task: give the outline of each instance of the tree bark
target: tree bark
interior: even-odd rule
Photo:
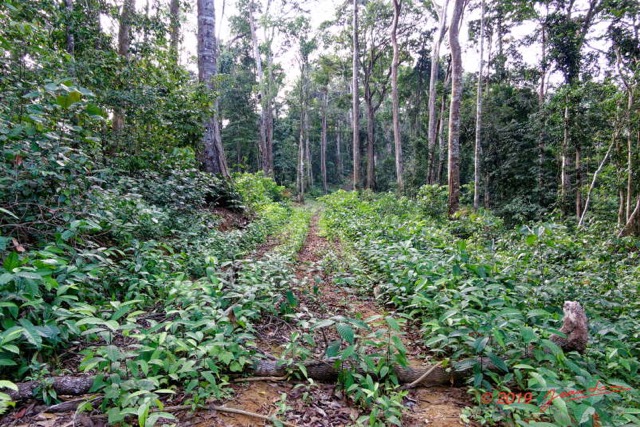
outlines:
[[[432,48],[430,76],[429,88],[428,105],[428,176],[427,180],[430,185],[436,183],[436,172],[435,151],[437,136],[437,122],[436,107],[437,91],[438,69],[440,47],[444,39],[447,29],[446,22],[449,0],[445,0],[443,7],[439,11],[434,3],[439,16],[438,37],[434,40]]]
[[[134,0],[124,0],[119,22],[118,43],[118,53],[125,61],[129,61],[130,51],[131,23],[135,9],[135,4]],[[125,110],[121,107],[115,107],[112,122],[112,128],[115,134],[121,132],[124,127],[125,121]]]
[[[569,156],[568,152],[570,143],[570,127],[569,122],[570,118],[569,107],[569,100],[567,95],[566,104],[564,109],[563,122],[563,139],[561,149],[561,161],[560,194],[560,201],[561,209],[566,215],[567,211],[567,201],[569,196],[571,184],[569,173]]]
[[[328,90],[324,90],[322,93],[323,97],[322,102],[322,113],[321,146],[321,151],[320,155],[321,159],[321,175],[324,194],[328,193],[327,178],[326,156],[327,144],[327,119],[328,97]]]
[[[597,177],[603,168],[608,158],[613,147],[618,134],[617,129],[613,136],[612,141],[605,155],[594,173],[591,184],[588,190],[584,208],[578,222],[578,227],[583,226],[585,217],[589,207],[591,195],[595,185]]]
[[[436,184],[441,184],[446,164],[446,160],[445,156],[446,150],[446,145],[444,135],[444,120],[446,108],[447,100],[447,94],[446,89],[443,93],[440,108],[440,113],[439,115],[437,132],[438,138],[438,166],[435,179],[433,183]],[[449,75],[448,74],[445,85],[445,89],[448,85]]]
[[[338,120],[335,126],[336,134],[336,157],[337,165],[338,179],[340,183],[343,178],[344,174],[342,157],[341,148],[341,130],[340,121]]]
[[[213,0],[198,0],[197,6],[198,16],[198,60],[199,80],[209,90],[213,92],[215,83],[214,79],[217,74],[217,45],[215,35],[215,12]],[[226,178],[230,177],[220,135],[217,106],[217,102],[215,102],[213,114],[210,118],[205,119],[203,140],[202,138],[204,169],[208,172],[221,175]]]
[[[176,65],[179,63],[179,53],[180,31],[180,0],[171,0],[170,5],[169,13],[170,17],[170,54],[173,61]]]
[[[249,12],[248,17],[252,42],[253,53],[256,69],[256,74],[258,89],[258,100],[260,101],[261,109],[259,121],[259,126],[260,132],[258,144],[260,159],[260,165],[264,173],[268,174],[269,167],[267,142],[267,134],[266,101],[266,97],[264,93],[264,74],[262,66],[262,61],[259,49],[259,44],[254,14],[255,4],[252,0],[249,6]]]
[[[359,64],[358,22],[358,0],[353,0],[353,31],[352,36],[353,40],[352,65],[352,118],[353,140],[352,148],[353,152],[353,191],[360,189],[360,150],[359,127],[359,86],[358,82]]]
[[[369,82],[365,82],[364,86],[365,94],[365,102],[367,118],[367,165],[366,188],[370,190],[375,190],[375,122],[374,124],[375,117],[375,113],[373,105],[373,96]]]
[[[638,196],[635,208],[629,217],[625,225],[622,229],[618,235],[618,237],[623,237],[631,235],[640,236],[640,196]]]
[[[392,96],[392,108],[394,141],[395,151],[395,160],[398,193],[404,193],[403,168],[403,157],[400,131],[399,114],[398,74],[399,60],[399,51],[397,39],[397,33],[398,23],[401,11],[401,0],[393,0],[394,13],[392,27],[391,38],[393,49],[392,70],[391,74]]]
[[[459,210],[460,186],[460,147],[459,143],[460,125],[460,108],[462,92],[462,67],[461,50],[459,40],[459,30],[463,12],[464,4],[464,0],[455,0],[451,24],[449,32],[450,38],[449,37],[452,59],[452,84],[449,123],[448,159],[449,215],[452,216]]]
[[[481,145],[482,115],[482,94],[483,64],[484,31],[485,21],[485,2],[482,0],[481,7],[481,21],[479,51],[479,66],[477,86],[476,113],[475,143],[474,152],[474,194],[473,205],[475,210],[478,210],[480,205],[480,191],[481,169],[480,171]]]

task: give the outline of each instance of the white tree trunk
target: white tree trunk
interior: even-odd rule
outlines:
[[[482,92],[483,70],[483,58],[485,15],[485,2],[482,0],[481,7],[481,19],[479,51],[479,66],[477,88],[476,111],[475,145],[474,150],[474,194],[473,205],[475,210],[478,210],[480,203],[480,190],[481,170],[480,165],[482,148],[481,144],[482,116]]]
[[[358,82],[359,64],[358,22],[358,0],[353,0],[353,41],[352,64],[352,118],[353,140],[353,190],[360,189],[360,150],[359,127],[359,86]]]
[[[436,172],[435,151],[437,136],[437,123],[436,106],[437,92],[438,68],[440,47],[444,39],[447,29],[446,20],[449,0],[445,0],[442,8],[440,9],[434,4],[439,16],[439,22],[437,36],[433,42],[431,60],[431,65],[429,87],[428,110],[428,170],[427,181],[431,184],[435,183],[436,179]]]
[[[392,71],[391,75],[392,93],[392,100],[393,128],[395,152],[395,159],[397,182],[398,190],[401,194],[404,190],[403,171],[403,161],[399,119],[399,105],[398,82],[399,50],[397,40],[397,33],[398,23],[401,11],[401,0],[393,0],[394,13],[391,36],[393,50]]]
[[[460,147],[459,143],[460,125],[460,108],[462,92],[462,67],[461,50],[459,40],[459,30],[462,17],[465,0],[455,0],[451,24],[449,32],[450,36],[449,38],[452,60],[452,85],[449,123],[448,168],[449,206],[449,216],[453,215],[459,210],[460,187]]]

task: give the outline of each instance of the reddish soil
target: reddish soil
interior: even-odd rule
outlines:
[[[264,415],[272,416],[295,425],[321,427],[353,425],[358,417],[367,413],[351,403],[335,385],[317,383],[252,382],[241,385],[234,384],[235,396],[224,404],[229,407],[238,408]],[[360,294],[354,289],[335,285],[332,275],[327,273],[319,266],[325,255],[331,251],[340,255],[340,245],[319,235],[318,218],[314,217],[305,243],[299,254],[296,269],[297,286],[294,291],[299,303],[297,310],[303,317],[326,318],[337,315],[354,318],[366,319],[373,316],[390,314],[377,305],[374,297]],[[460,419],[461,409],[472,404],[464,389],[439,387],[435,388],[422,388],[411,390],[405,401],[406,410],[403,419],[403,426],[423,426],[448,427],[465,425]],[[275,355],[279,354],[295,327],[279,319],[269,318],[259,327],[259,347]],[[244,427],[270,425],[265,421],[240,415],[219,413],[214,420],[209,413],[205,424],[199,423],[184,425],[211,426],[240,426]],[[412,366],[419,366],[426,360],[424,349],[412,344],[420,340],[420,333],[411,325],[406,325],[407,332],[401,336]],[[315,337],[319,346],[313,354],[320,359],[324,350],[321,337]],[[334,332],[327,332],[325,339],[329,341],[338,337]],[[373,328],[380,326],[380,320],[369,325]]]

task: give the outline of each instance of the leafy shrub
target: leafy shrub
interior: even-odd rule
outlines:
[[[440,217],[445,215],[448,210],[448,192],[447,187],[435,184],[432,185],[428,184],[420,187],[417,197],[417,201],[424,214],[430,217]]]
[[[499,406],[483,405],[465,414],[484,423],[507,422],[525,426],[537,422],[548,422],[558,426],[593,425],[593,415],[604,425],[638,423],[638,362],[640,338],[634,327],[640,319],[637,303],[638,281],[638,251],[620,251],[621,246],[590,230],[580,232],[556,223],[529,224],[516,230],[505,230],[501,220],[485,212],[461,212],[455,220],[424,219],[424,209],[413,211],[400,199],[394,213],[387,196],[364,196],[339,192],[322,199],[327,207],[322,222],[330,232],[352,247],[368,271],[361,272],[370,280],[374,276],[381,298],[420,321],[425,344],[435,354],[454,361],[483,356],[492,361],[497,369],[489,372],[476,365],[469,381],[470,390],[479,400],[482,394],[528,390],[537,398],[533,402]],[[562,315],[561,308],[565,300],[578,300],[586,308],[590,321],[591,338],[586,357],[576,357],[575,353],[565,353],[548,338],[557,331]],[[558,398],[543,412],[545,394],[550,390],[591,390],[598,384],[625,387],[624,393],[611,393],[603,398],[574,400]]]

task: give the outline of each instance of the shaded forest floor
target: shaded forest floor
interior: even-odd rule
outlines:
[[[291,307],[284,316],[265,315],[255,327],[256,347],[268,358],[292,360],[291,350],[297,346],[305,347],[308,359],[323,360],[329,343],[339,339],[335,328],[316,331],[315,346],[289,341],[297,333],[304,334],[304,325],[338,316],[363,321],[367,320],[371,331],[385,327],[382,317],[391,316],[401,321],[402,330],[398,335],[407,351],[407,357],[411,366],[419,367],[428,361],[428,350],[416,344],[423,341],[416,325],[405,323],[400,318],[377,303],[374,290],[365,286],[352,286],[348,280],[339,280],[349,275],[350,263],[354,260],[338,242],[325,238],[319,224],[320,214],[317,210],[312,218],[308,233],[294,266],[295,278],[291,283]],[[336,384],[282,378],[249,382],[237,377],[230,385],[233,390],[232,397],[222,402],[224,406],[263,415],[295,426],[344,426],[356,424],[357,419],[369,413],[368,409],[362,408]],[[465,425],[459,420],[462,408],[473,405],[463,388],[447,387],[411,389],[403,400],[402,424],[406,426],[429,426],[442,427]],[[0,425],[50,427],[73,426],[87,426],[96,427],[108,425],[105,416],[75,412],[75,408],[59,410],[41,404],[27,403],[0,419]],[[188,407],[175,406],[179,399],[166,403],[166,408],[179,420],[166,423],[182,426],[257,426],[278,424],[251,416],[221,412],[204,408],[194,412]],[[271,236],[246,258],[252,260],[266,259],[288,240],[288,232],[285,227],[281,233]],[[224,211],[225,230],[232,230],[244,224],[246,220]],[[78,402],[88,399],[84,396]]]
[[[292,290],[298,303],[290,318],[329,318],[336,315],[351,318],[362,319],[391,314],[377,304],[372,289],[368,293],[342,284],[336,284],[335,275],[331,268],[325,268],[327,263],[342,262],[343,249],[338,241],[331,241],[322,235],[319,225],[319,214],[313,216],[305,243],[299,254],[295,268],[296,280]],[[261,381],[233,384],[234,397],[225,402],[225,406],[237,408],[276,418],[300,426],[342,426],[354,424],[355,420],[367,412],[354,404],[335,384],[276,381]],[[473,405],[463,389],[451,387],[414,388],[404,400],[403,425],[443,427],[461,425],[460,412],[463,407]],[[291,334],[297,328],[293,322],[285,322],[277,318],[265,318],[263,323],[259,326],[258,347],[277,357],[281,356]],[[265,425],[264,421],[242,415],[201,411],[195,414],[182,413],[180,425],[191,426],[252,426]],[[401,338],[406,348],[411,366],[419,367],[426,358],[425,349],[413,344],[419,342],[419,333],[413,325],[406,325]],[[275,245],[270,241],[256,252],[263,256]],[[320,342],[318,347],[311,350],[316,358],[321,358],[323,349]],[[373,323],[372,329],[383,325]]]

